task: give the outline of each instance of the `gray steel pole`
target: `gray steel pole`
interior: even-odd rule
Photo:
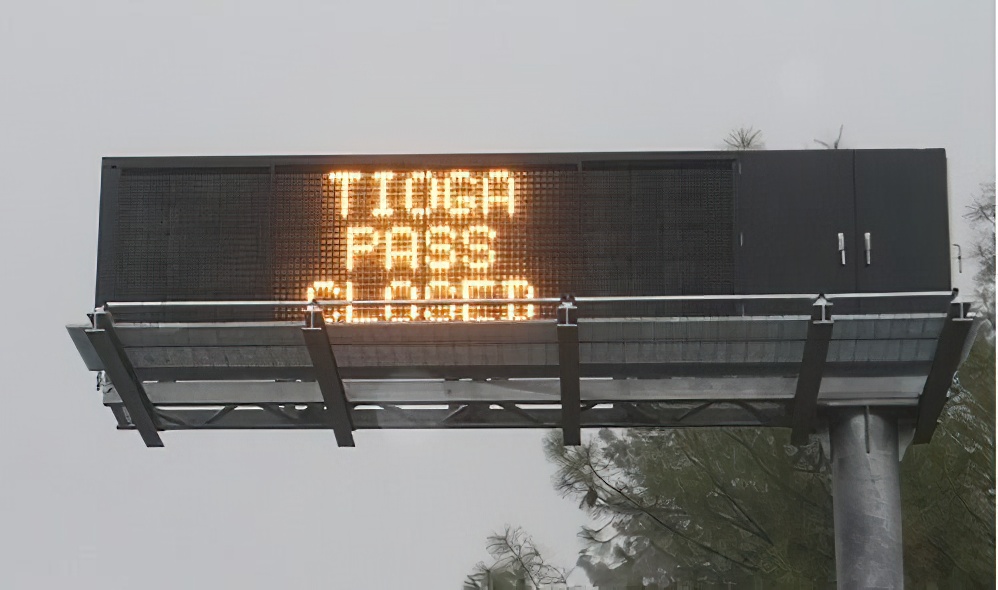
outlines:
[[[865,408],[841,409],[829,416],[837,587],[841,590],[874,588],[879,589],[902,589],[904,584],[903,569],[898,426],[896,416],[888,410]]]

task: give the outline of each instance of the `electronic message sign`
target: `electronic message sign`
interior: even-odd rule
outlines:
[[[800,152],[438,155],[374,156],[112,158],[104,159],[96,303],[137,301],[323,301],[333,322],[519,321],[549,317],[552,307],[532,305],[530,299],[581,296],[727,295],[761,293],[828,293],[947,290],[949,279],[945,154],[940,150],[804,151]],[[745,307],[689,305],[684,313],[745,313]],[[662,307],[618,308],[599,313],[663,313]],[[234,316],[214,311],[204,317],[266,318],[245,308]],[[911,218],[898,225],[896,211],[903,206]],[[155,316],[162,321],[182,312],[175,310]]]

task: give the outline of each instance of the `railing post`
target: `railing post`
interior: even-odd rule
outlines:
[[[559,346],[559,368],[562,412],[562,425],[564,444],[576,446],[581,444],[581,406],[578,319],[578,311],[573,298],[566,296],[558,308],[557,330]]]

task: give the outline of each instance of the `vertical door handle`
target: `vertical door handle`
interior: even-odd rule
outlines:
[[[840,256],[841,261],[841,265],[846,265],[846,261],[845,238],[844,233],[838,233],[838,249]]]
[[[872,249],[871,244],[871,235],[869,231],[864,234],[865,256],[865,260],[866,266],[871,266],[871,253]]]

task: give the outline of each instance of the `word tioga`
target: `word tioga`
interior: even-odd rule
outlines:
[[[471,172],[464,169],[447,172],[417,171],[406,173],[383,171],[365,175],[359,172],[335,172],[328,175],[338,193],[338,212],[343,219],[349,218],[352,210],[358,207],[369,207],[373,217],[392,217],[396,215],[424,216],[439,212],[454,216],[479,215],[486,219],[490,213],[513,216],[515,211],[515,181],[508,171],[498,170]],[[371,192],[377,192],[376,201],[368,203]]]

